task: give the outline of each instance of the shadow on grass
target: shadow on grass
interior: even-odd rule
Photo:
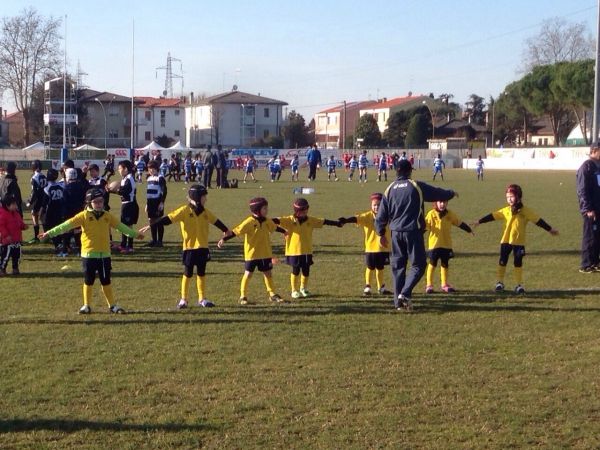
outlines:
[[[155,423],[132,423],[91,421],[85,420],[49,419],[0,419],[0,433],[37,431],[44,430],[52,431],[73,432],[84,430],[97,431],[138,431],[149,432],[153,431],[170,432],[192,431],[217,430],[218,428],[214,426],[206,424]]]

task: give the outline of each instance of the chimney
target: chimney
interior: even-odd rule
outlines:
[[[194,93],[192,92],[190,92],[190,104],[192,104],[193,106],[194,102]]]

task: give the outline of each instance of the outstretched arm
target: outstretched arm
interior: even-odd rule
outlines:
[[[558,230],[555,229],[541,218],[535,223],[535,224],[548,232],[552,235],[555,236],[559,234]]]
[[[344,226],[343,225],[339,220],[334,220],[324,219],[324,225],[340,227]]]

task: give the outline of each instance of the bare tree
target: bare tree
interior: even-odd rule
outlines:
[[[2,18],[0,26],[0,91],[7,90],[12,94],[17,110],[23,113],[24,121],[24,136],[26,145],[30,144],[30,112],[33,102],[36,84],[52,74],[60,73],[61,57],[59,42],[60,36],[58,32],[61,23],[61,19],[47,18],[41,17],[34,8],[23,9],[19,16]]]
[[[542,24],[541,29],[538,35],[528,38],[525,42],[525,48],[523,54],[524,70],[529,73],[535,66],[551,64],[559,62],[573,62],[594,57],[594,52],[595,46],[593,38],[587,29],[585,23],[569,23],[564,18],[556,17],[545,20]]]

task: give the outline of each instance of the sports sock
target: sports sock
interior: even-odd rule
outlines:
[[[40,227],[39,225],[34,225],[34,239],[38,237],[39,233]]]
[[[187,277],[183,274],[181,281],[181,299],[187,299],[187,297],[190,281],[191,283],[191,277]]]
[[[101,285],[101,288],[109,307],[114,303],[114,297],[111,284],[107,284],[109,285]]]
[[[241,281],[240,288],[240,296],[243,297],[247,297],[247,287],[250,277],[251,279],[252,274],[250,274],[244,273],[244,274]]]
[[[205,281],[205,276],[197,276],[196,278],[196,282],[198,294],[198,298],[200,301],[205,299],[204,293]]]
[[[433,286],[433,274],[435,270],[435,266],[431,265],[433,264],[428,264],[427,267],[426,278],[426,282],[427,286]]]
[[[497,273],[497,277],[499,282],[503,282],[505,274],[506,268],[506,266],[498,265]]]
[[[85,305],[89,305],[89,301],[91,300],[92,296],[93,286],[91,285],[83,284],[83,304]]]
[[[385,271],[376,269],[375,271],[377,283],[377,286],[378,290],[382,288],[383,285],[384,287],[384,272]]]
[[[307,289],[308,281],[308,276],[302,275],[301,274],[300,288],[303,289]]]
[[[448,273],[449,269],[448,267],[444,267],[442,266],[440,270],[441,282],[442,286],[443,286],[447,285]]]
[[[514,267],[514,276],[516,284],[518,285],[522,284],[523,272],[523,268],[521,267]]]
[[[368,268],[366,268],[365,273],[365,285],[370,285],[370,281],[372,272],[372,270]]]
[[[274,293],[273,279],[265,274],[263,274],[264,276],[264,281],[267,291],[270,296],[274,295],[275,291]]]
[[[291,288],[292,292],[297,291],[298,281],[298,275],[296,275],[292,273],[290,276]]]

